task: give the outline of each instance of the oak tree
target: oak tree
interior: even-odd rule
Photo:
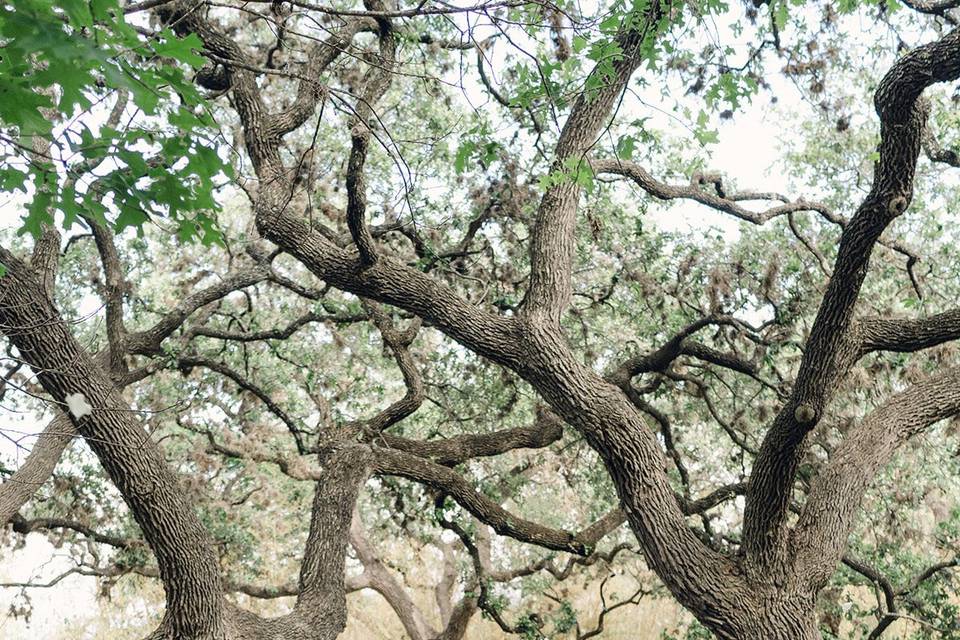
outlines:
[[[0,487],[0,519],[19,533],[55,529],[114,551],[82,561],[76,570],[111,580],[131,572],[161,580],[166,598],[163,617],[150,639],[336,638],[347,624],[346,592],[372,586],[390,602],[411,638],[458,638],[479,609],[506,633],[599,635],[607,612],[643,597],[644,589],[602,609],[594,625],[505,611],[496,585],[543,572],[558,582],[634,546],[668,593],[716,637],[742,640],[838,636],[837,586],[863,580],[876,587],[878,604],[864,632],[877,638],[902,616],[919,619],[938,633],[952,633],[948,590],[936,581],[957,562],[916,542],[912,562],[896,554],[898,527],[869,527],[871,515],[907,513],[922,491],[879,503],[872,494],[902,477],[889,465],[906,455],[929,485],[957,462],[903,450],[926,433],[950,442],[949,420],[960,411],[960,375],[952,342],[960,337],[954,228],[955,100],[943,88],[960,77],[960,39],[953,2],[853,3],[615,1],[596,5],[490,0],[471,5],[163,0],[132,3],[28,0],[1,5],[3,186],[25,210],[0,252],[0,328],[8,344],[3,392],[53,416],[27,457]],[[778,100],[783,93],[810,104],[783,154],[802,197],[738,187],[708,157],[719,129],[754,102]],[[453,560],[438,579],[439,626],[431,624],[380,560],[363,523],[378,511],[406,537],[451,535],[438,549],[470,559],[458,592]],[[738,220],[734,238],[660,231],[646,216],[666,203],[686,203],[698,216]],[[518,512],[536,479],[561,477],[583,505]],[[53,470],[73,438],[82,439],[103,469]],[[499,569],[489,531],[526,545],[527,561]],[[235,596],[295,598],[279,618],[260,614]],[[61,489],[25,508],[51,474]],[[101,323],[79,322],[92,300],[102,300]],[[650,114],[671,112],[665,127]]]

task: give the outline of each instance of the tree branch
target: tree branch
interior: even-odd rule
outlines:
[[[167,597],[167,611],[163,625],[169,633],[185,638],[221,634],[223,605],[218,562],[208,535],[182,493],[157,446],[136,422],[130,409],[105,373],[97,366],[69,332],[30,269],[6,249],[0,249],[0,259],[8,271],[0,281],[0,329],[18,349],[22,357],[34,369],[43,388],[63,407],[69,395],[77,412],[70,418],[96,454],[127,503],[157,558]]]
[[[861,339],[861,352],[865,354],[876,351],[911,352],[922,350],[954,340],[960,339],[960,309],[954,309],[925,318],[915,319],[901,319],[869,318],[861,320],[856,327]]]
[[[392,22],[387,18],[378,18],[377,23],[379,34],[379,58],[376,65],[371,65],[366,74],[363,89],[350,124],[351,130],[351,152],[349,158],[346,179],[348,200],[347,209],[347,225],[359,252],[361,266],[372,264],[377,258],[374,242],[365,220],[366,202],[364,166],[366,161],[372,124],[371,118],[373,107],[389,88],[395,63],[396,45]],[[365,0],[364,4],[369,9],[383,10],[384,6],[382,0]]]
[[[439,440],[414,440],[386,433],[382,433],[376,436],[374,441],[386,447],[425,458],[444,466],[456,466],[474,458],[496,456],[515,449],[545,447],[559,440],[563,434],[563,422],[552,413],[542,412],[532,425],[496,431],[488,434],[462,434]]]
[[[541,199],[532,233],[530,248],[531,271],[529,288],[523,304],[522,314],[533,319],[541,318],[552,325],[557,324],[571,297],[571,274],[575,241],[574,235],[577,210],[581,189],[574,175],[583,170],[589,170],[586,156],[633,73],[642,60],[642,45],[657,34],[657,25],[664,10],[664,4],[658,0],[649,3],[642,16],[629,14],[623,20],[636,24],[623,26],[615,39],[621,53],[613,62],[598,63],[585,81],[586,88],[599,84],[596,90],[587,89],[579,96],[559,136],[550,173],[557,178]]]
[[[808,433],[816,426],[839,381],[855,361],[858,348],[850,333],[854,312],[873,247],[886,227],[907,209],[913,194],[913,180],[929,106],[919,98],[923,90],[932,84],[960,77],[960,31],[955,30],[937,42],[919,47],[897,61],[879,84],[873,99],[881,124],[880,154],[871,190],[843,232],[833,273],[813,324],[791,397],[778,415],[764,439],[753,468],[745,511],[743,550],[760,573],[783,570],[787,557],[784,527],[795,475]]]
[[[30,453],[20,467],[0,487],[0,527],[6,524],[49,478],[68,444],[78,435],[73,424],[65,413],[60,412],[44,429],[39,435]]]
[[[450,495],[466,510],[483,522],[489,525],[499,534],[546,548],[582,555],[587,552],[586,545],[571,533],[553,529],[520,518],[508,512],[495,502],[484,496],[461,476],[449,468],[400,451],[374,447],[375,457],[374,468],[377,473],[403,477],[432,487]]]
[[[346,550],[357,496],[371,469],[372,457],[369,447],[349,443],[335,451],[325,462],[323,471],[315,486],[315,495],[307,541],[299,579],[299,591],[295,611],[313,626],[325,633],[320,637],[336,637],[346,625],[347,616],[345,596],[345,570]]]
[[[350,531],[350,543],[364,568],[363,575],[368,587],[378,592],[387,602],[397,615],[411,640],[430,640],[436,637],[438,632],[430,627],[420,610],[378,557],[363,530],[360,514],[355,510]]]
[[[792,552],[799,574],[812,586],[822,585],[829,577],[843,553],[863,495],[877,473],[892,457],[899,446],[912,436],[940,420],[960,413],[960,368],[953,368],[932,376],[893,396],[870,414],[848,434],[842,444],[835,449],[829,461],[812,483],[809,495],[792,537]]]

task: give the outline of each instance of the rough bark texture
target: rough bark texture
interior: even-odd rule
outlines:
[[[562,421],[578,430],[600,455],[616,487],[622,509],[610,519],[626,518],[649,564],[673,595],[719,638],[734,640],[813,640],[820,637],[814,609],[816,597],[841,559],[859,501],[873,476],[907,437],[960,410],[960,372],[942,372],[893,397],[856,427],[814,483],[796,528],[787,522],[798,466],[811,432],[828,411],[834,391],[860,356],[877,349],[917,350],[957,337],[956,312],[926,321],[856,320],[857,305],[872,251],[888,225],[908,208],[928,111],[920,94],[930,85],[960,78],[960,30],[908,53],[895,64],[876,90],[875,104],[881,125],[880,157],[870,193],[843,228],[838,255],[805,348],[797,380],[761,444],[748,486],[742,549],[737,557],[724,555],[695,535],[686,517],[705,505],[677,496],[667,475],[663,446],[629,392],[630,379],[642,371],[658,370],[683,353],[749,374],[749,364],[688,341],[697,326],[648,357],[627,362],[606,378],[579,362],[560,325],[569,303],[579,189],[572,180],[559,180],[542,196],[532,234],[530,285],[519,315],[503,316],[478,308],[426,273],[381,252],[365,221],[364,169],[372,122],[370,106],[387,90],[396,52],[392,23],[381,3],[370,1],[371,14],[351,20],[331,40],[315,45],[293,105],[272,114],[258,90],[256,68],[237,42],[223,34],[195,1],[162,3],[156,12],[181,34],[194,33],[227,69],[231,98],[242,123],[246,148],[259,181],[254,215],[261,234],[330,286],[405,310],[529,383]],[[548,548],[586,554],[602,524],[577,536],[518,519],[475,492],[446,465],[519,446],[543,446],[559,437],[559,425],[505,432],[506,441],[476,437],[423,446],[380,432],[418,407],[423,393],[402,352],[410,343],[370,310],[403,371],[410,392],[402,402],[337,441],[325,443],[319,470],[296,471],[291,461],[221,445],[211,436],[211,446],[223,454],[274,462],[292,476],[316,480],[316,492],[293,613],[267,621],[227,604],[211,542],[156,448],[123,401],[106,370],[81,349],[49,300],[42,278],[13,255],[2,254],[8,273],[0,282],[0,326],[56,402],[78,393],[94,408],[89,415],[70,417],[123,495],[157,559],[168,602],[165,618],[153,639],[325,639],[337,637],[346,622],[344,560],[357,492],[370,471],[407,477],[438,488],[496,530]],[[347,169],[349,247],[341,246],[287,206],[294,191],[294,171],[283,163],[282,137],[307,121],[324,95],[319,78],[361,28],[377,31],[380,67],[370,68],[364,87],[364,103],[351,127],[352,147]],[[665,8],[653,1],[642,19],[625,26],[616,38],[622,53],[598,90],[580,95],[561,131],[552,170],[564,173],[586,156],[641,60],[642,43],[652,36]],[[136,336],[124,334],[121,307],[107,309],[112,349],[157,353],[160,342],[207,298],[200,297],[170,314],[168,322]],[[595,170],[626,175],[659,198],[691,197],[746,219],[751,213],[724,197],[659,184],[637,167],[597,160]],[[466,598],[448,611],[440,638],[457,638],[480,601]],[[395,587],[369,557],[366,580],[388,595]],[[412,636],[433,633],[414,614],[400,616]],[[762,215],[770,217],[817,206],[806,203],[790,203]],[[261,265],[242,276],[257,281],[268,267]],[[240,375],[220,370],[255,395]],[[111,263],[109,244],[100,250]]]
[[[29,500],[40,486],[48,480],[66,447],[77,434],[73,424],[65,413],[60,413],[41,433],[23,464],[0,486],[0,526],[9,522]]]
[[[960,32],[954,31],[936,43],[918,48],[897,62],[880,83],[875,95],[875,107],[881,122],[880,158],[876,166],[873,187],[842,235],[834,270],[813,325],[791,398],[777,417],[765,438],[752,472],[745,516],[744,543],[747,559],[758,575],[778,576],[784,574],[787,555],[785,522],[793,483],[806,438],[822,417],[838,381],[845,376],[861,351],[858,337],[851,329],[861,287],[868,270],[870,255],[883,230],[908,208],[913,192],[913,179],[929,108],[919,96],[928,85],[954,78],[960,73]]]
[[[773,424],[758,455],[750,483],[742,559],[728,559],[710,550],[691,532],[665,475],[661,445],[621,390],[575,361],[558,324],[567,305],[578,189],[569,181],[548,189],[541,202],[531,245],[531,285],[519,320],[492,316],[469,306],[431,278],[384,257],[375,262],[339,248],[279,206],[284,188],[263,183],[256,211],[260,232],[299,260],[321,279],[339,288],[411,311],[475,352],[517,372],[530,383],[563,419],[582,432],[602,457],[616,485],[623,509],[649,563],[676,598],[721,638],[819,638],[814,612],[815,595],[823,582],[809,583],[788,562],[786,515],[798,462],[805,448],[806,436],[824,414],[832,390],[862,350],[852,330],[854,311],[871,252],[887,225],[907,208],[912,194],[912,181],[927,112],[919,96],[925,86],[960,75],[960,37],[955,31],[939,42],[913,51],[895,65],[877,89],[876,105],[883,129],[874,187],[844,231],[836,265],[809,340],[793,394]],[[583,96],[567,121],[556,150],[555,170],[565,170],[588,149],[639,60],[634,57],[645,32],[628,30],[620,37],[625,56],[616,63],[616,78],[595,96]],[[273,150],[266,152],[248,143],[248,149],[263,178],[280,173]],[[256,132],[259,114],[240,113],[248,132]]]
[[[36,372],[42,385],[55,401],[66,407],[66,397],[79,394],[92,410],[81,417],[70,414],[71,421],[97,455],[111,479],[121,492],[156,556],[165,588],[167,608],[162,627],[166,636],[180,638],[227,638],[222,617],[223,600],[217,559],[204,529],[188,504],[157,447],[139,424],[111,381],[69,332],[29,267],[5,251],[0,258],[9,270],[0,281],[0,328]]]

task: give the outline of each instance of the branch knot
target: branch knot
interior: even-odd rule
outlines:
[[[804,425],[812,423],[817,418],[817,412],[811,405],[804,403],[797,406],[794,412],[794,419],[800,424]]]
[[[898,216],[904,212],[908,205],[908,200],[904,195],[901,195],[894,197],[888,202],[887,209],[888,214],[892,217]]]

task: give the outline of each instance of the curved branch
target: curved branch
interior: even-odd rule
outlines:
[[[387,602],[397,615],[411,640],[430,640],[436,637],[437,632],[429,626],[420,610],[380,559],[364,533],[360,515],[355,510],[350,531],[350,543],[363,567],[363,577],[366,587],[377,591]]]
[[[522,310],[523,314],[533,319],[541,318],[553,325],[557,324],[571,297],[571,273],[575,240],[574,235],[577,209],[581,188],[571,174],[586,169],[586,156],[633,73],[642,61],[643,44],[656,36],[658,23],[665,9],[664,3],[654,0],[647,5],[642,15],[627,14],[624,18],[625,24],[615,38],[620,54],[611,64],[608,60],[596,65],[585,81],[586,89],[580,94],[560,134],[550,172],[558,178],[545,192],[539,205],[530,243],[530,283]],[[599,84],[597,89],[588,88]]]
[[[67,529],[81,534],[89,540],[118,548],[127,548],[143,544],[140,540],[110,535],[101,533],[88,526],[76,521],[60,518],[37,518],[29,520],[17,515],[13,519],[13,529],[16,533],[25,534],[36,531],[54,529]]]
[[[879,470],[891,459],[898,447],[915,434],[941,420],[960,413],[960,366],[932,376],[895,395],[870,414],[848,434],[842,444],[836,448],[828,463],[813,481],[808,498],[794,531],[792,549],[798,571],[811,585],[819,585],[828,579],[843,551],[864,493]]]
[[[930,317],[917,319],[900,319],[868,318],[860,321],[857,327],[861,340],[861,352],[864,354],[876,351],[913,352],[939,345],[949,341],[960,339],[960,309],[953,309]]]
[[[709,315],[686,326],[660,347],[649,353],[635,356],[626,360],[609,372],[606,378],[623,389],[629,384],[632,378],[643,373],[658,372],[665,370],[675,360],[682,355],[693,356],[738,371],[750,374],[756,374],[756,366],[743,360],[733,354],[725,354],[691,341],[688,338],[705,327],[715,325],[742,326],[740,322],[731,316]]]
[[[295,99],[291,105],[282,111],[270,116],[266,126],[266,135],[278,138],[297,129],[305,123],[315,111],[318,104],[324,97],[326,88],[320,81],[320,77],[341,54],[350,47],[356,34],[369,27],[373,21],[369,17],[345,21],[338,31],[325,41],[316,43],[307,50],[305,57],[307,62],[297,75],[300,78]]]
[[[874,640],[880,637],[891,624],[898,619],[898,611],[896,601],[896,595],[893,586],[885,576],[873,567],[848,554],[843,556],[842,562],[852,570],[862,575],[875,584],[883,595],[883,600],[877,595],[879,611],[879,622],[869,635],[867,640]]]
[[[801,199],[791,202],[778,194],[754,193],[743,195],[725,193],[718,179],[713,182],[715,189],[711,191],[703,188],[703,177],[698,174],[694,176],[689,185],[673,185],[656,180],[648,171],[635,162],[618,159],[596,159],[589,162],[596,174],[605,174],[618,175],[629,179],[647,193],[661,200],[685,199],[694,201],[720,212],[725,213],[752,224],[761,225],[777,217],[804,211],[816,211],[832,222],[837,222],[836,218],[825,205]],[[740,202],[747,199],[754,200],[779,200],[780,204],[762,211],[754,211],[743,206]]]
[[[398,476],[431,486],[451,496],[465,509],[480,520],[490,526],[499,534],[546,548],[582,555],[587,552],[586,544],[571,533],[549,528],[518,517],[508,512],[495,502],[479,493],[475,487],[458,474],[447,467],[428,461],[420,457],[398,451],[374,447],[375,457],[374,468],[376,473]]]
[[[302,436],[307,430],[302,422],[289,414],[273,400],[267,392],[247,378],[225,364],[205,358],[196,356],[183,356],[177,359],[178,366],[187,374],[192,367],[203,367],[219,374],[231,380],[241,389],[249,392],[258,398],[267,408],[274,415],[283,422],[293,437],[300,452],[304,453],[307,448]]]
[[[813,253],[825,273],[830,274],[819,251],[797,232],[793,219],[794,214],[807,211],[814,212],[828,222],[845,230],[850,221],[832,210],[826,204],[801,198],[792,200],[779,193],[757,192],[748,191],[733,193],[726,192],[719,175],[694,174],[688,185],[673,185],[657,180],[645,169],[634,162],[618,159],[595,159],[590,162],[594,172],[621,176],[629,179],[648,194],[665,201],[684,199],[694,201],[721,213],[725,213],[745,222],[759,226],[779,217],[786,216],[791,229],[802,243]],[[879,243],[908,258],[908,268],[912,268],[912,263],[918,259],[911,249],[894,240],[879,238]],[[758,212],[740,204],[747,201],[772,201],[780,203]],[[708,183],[714,190],[706,190],[702,187]]]
[[[202,307],[218,300],[233,292],[270,279],[271,273],[268,264],[258,263],[257,265],[228,273],[216,284],[188,295],[171,310],[163,315],[154,325],[145,330],[129,334],[126,339],[126,347],[130,353],[144,355],[161,355],[163,351],[161,345],[162,341],[179,329],[187,318]]]
[[[927,104],[920,99],[921,92],[932,84],[960,77],[960,30],[955,30],[937,42],[919,47],[897,61],[879,84],[874,96],[875,107],[881,123],[880,153],[871,190],[843,231],[834,269],[810,333],[791,398],[778,415],[763,441],[752,471],[744,519],[743,549],[762,574],[772,568],[783,571],[787,555],[784,526],[792,493],[793,483],[808,433],[816,426],[837,385],[855,361],[859,347],[851,329],[855,308],[873,247],[886,227],[908,207],[913,194],[913,180],[928,112]]]
[[[365,219],[366,208],[365,177],[364,170],[372,127],[371,118],[373,107],[385,93],[391,84],[396,54],[396,42],[392,22],[387,18],[378,18],[377,23],[379,34],[379,58],[376,65],[371,65],[366,74],[364,86],[351,123],[351,147],[346,178],[348,200],[347,207],[347,222],[349,230],[359,252],[361,265],[369,265],[376,261],[377,257],[373,239]],[[383,10],[384,6],[382,0],[365,0],[365,6],[369,9]]]
[[[367,303],[366,307],[384,342],[392,352],[398,367],[401,371],[406,389],[404,396],[371,418],[363,421],[363,428],[373,433],[380,433],[410,416],[421,406],[425,397],[422,377],[409,349],[421,326],[419,319],[413,320],[406,330],[401,331],[397,329],[389,315],[372,303]]]
[[[542,412],[537,421],[528,426],[502,430],[486,434],[463,434],[440,440],[414,440],[386,433],[377,434],[374,441],[388,448],[419,456],[445,466],[455,466],[474,458],[496,456],[512,450],[524,448],[543,448],[559,440],[563,434],[563,422],[553,414]]]

